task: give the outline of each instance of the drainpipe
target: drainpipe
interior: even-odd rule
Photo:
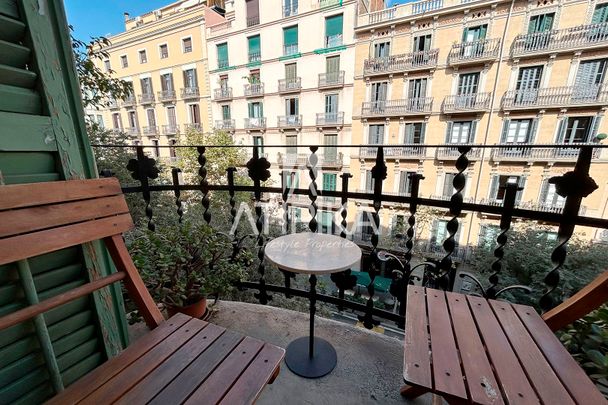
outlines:
[[[494,115],[496,96],[496,91],[501,70],[503,63],[503,59],[505,52],[506,33],[508,32],[514,7],[515,0],[512,0],[503,33],[502,40],[500,44],[499,60],[497,66],[490,104],[489,118],[486,127],[485,136],[483,141],[483,145],[487,145],[489,133]],[[479,194],[480,182],[482,177],[485,157],[490,149],[488,148],[481,148],[480,166],[475,189],[474,202],[477,202]],[[469,245],[471,235],[473,219],[474,215],[472,213],[469,222],[469,228],[467,234],[466,246]]]

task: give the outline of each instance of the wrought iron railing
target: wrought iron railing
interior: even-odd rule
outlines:
[[[143,136],[144,135],[148,136],[153,135],[157,135],[159,134],[159,130],[158,126],[144,126],[142,129]]]
[[[181,97],[185,99],[190,98],[198,98],[200,95],[199,88],[197,87],[186,87],[181,89]]]
[[[302,126],[302,115],[288,115],[284,116],[278,116],[277,119],[277,126],[280,128],[298,128]]]
[[[223,119],[221,120],[216,120],[215,123],[215,128],[219,130],[234,130],[235,128],[235,120],[233,119]]]
[[[251,62],[257,62],[261,61],[261,52],[257,51],[259,52],[249,52],[248,57],[248,61]]]
[[[262,83],[250,83],[252,84],[248,84],[244,85],[244,94],[246,97],[261,96],[264,94],[264,84]]]
[[[266,127],[266,117],[256,117],[252,118],[245,118],[244,121],[244,125],[245,129],[265,129]]]
[[[277,155],[277,164],[281,167],[285,166],[288,167],[296,167],[305,168],[308,164],[310,155],[301,153],[288,154],[279,152]],[[343,166],[343,154],[341,153],[331,152],[333,153],[322,153],[318,155],[318,166],[324,168],[338,168]]]
[[[533,144],[519,143],[514,143],[509,146],[492,149],[491,158],[495,161],[577,161],[581,146],[594,145],[590,143],[571,143],[572,147],[556,147],[534,148]],[[593,150],[592,159],[599,159],[600,152],[599,148]]]
[[[140,130],[139,127],[129,127],[125,129],[125,131],[126,133],[131,136],[135,136],[139,135]]]
[[[339,71],[335,72],[320,73],[318,76],[319,78],[318,83],[318,87],[321,88],[340,87],[344,86],[345,71]]]
[[[254,25],[259,25],[260,22],[259,15],[254,15],[256,16],[249,17],[246,19],[246,23],[247,27],[256,26]]]
[[[406,144],[402,146],[397,146],[387,145],[383,146],[384,155],[387,159],[404,158],[415,158],[417,159],[425,156],[426,152],[426,148],[420,144]],[[367,146],[359,148],[359,157],[361,158],[376,159],[378,154],[378,146]]]
[[[436,149],[436,159],[441,160],[455,160],[460,156],[460,152],[458,150],[458,146],[447,146],[445,147]],[[471,151],[467,154],[467,158],[471,160],[478,160],[481,156],[482,150],[473,146],[475,145],[468,145],[472,147]]]
[[[458,43],[453,45],[448,56],[448,64],[452,65],[465,63],[468,62],[482,61],[496,59],[498,56],[501,39],[497,38],[492,39],[483,39],[474,41]]]
[[[288,45],[284,45],[283,48],[283,55],[286,56],[294,55],[298,53],[298,44],[292,44]]]
[[[189,123],[184,125],[186,131],[192,130],[195,131],[202,131],[202,125],[199,123]]]
[[[344,112],[337,112],[333,113],[316,113],[316,126],[340,126],[344,124]]]
[[[605,46],[608,42],[608,23],[593,24],[584,25],[568,28],[528,34],[519,34],[514,40],[511,50],[513,56],[521,56],[529,54],[534,54],[552,52],[567,51],[577,49],[587,49],[601,46]]]
[[[450,95],[445,97],[442,106],[442,111],[445,113],[464,112],[473,111],[483,111],[489,109],[491,98],[491,93],[485,92],[487,93],[480,93],[457,95]]]
[[[175,135],[179,133],[179,126],[176,124],[169,124],[167,125],[163,125],[162,127],[162,131],[164,135]]]
[[[175,90],[163,90],[158,92],[158,99],[161,101],[172,101],[176,100],[176,94]]]
[[[219,87],[221,88],[214,89],[214,99],[217,100],[226,100],[231,99],[233,98],[233,94],[232,87]]]
[[[155,99],[155,97],[153,93],[142,93],[139,97],[139,103],[142,104],[149,104],[154,103]]]
[[[432,111],[433,97],[421,97],[419,98],[412,98],[397,100],[376,101],[370,102],[363,102],[362,105],[361,114],[363,117],[384,116],[417,115],[425,113],[429,113]]]
[[[561,210],[543,208],[538,210],[526,208],[518,199],[518,184],[507,183],[499,200],[477,202],[463,198],[467,183],[476,181],[469,176],[470,167],[468,158],[472,145],[458,145],[459,158],[454,162],[453,193],[450,197],[426,198],[420,196],[420,185],[431,180],[418,173],[410,174],[408,195],[398,195],[382,192],[388,173],[386,158],[392,146],[361,144],[361,148],[374,148],[376,153],[374,164],[370,169],[373,182],[368,192],[350,192],[352,174],[342,173],[336,190],[321,190],[318,184],[318,162],[322,145],[298,145],[311,151],[306,161],[311,184],[300,188],[290,189],[281,187],[281,172],[274,172],[277,181],[270,181],[272,165],[259,152],[259,146],[250,144],[251,159],[234,167],[226,167],[226,180],[211,184],[208,175],[210,168],[217,169],[217,163],[209,161],[206,153],[213,148],[243,148],[243,145],[179,145],[175,148],[193,148],[198,152],[199,178],[190,184],[180,182],[177,168],[173,169],[173,180],[153,180],[159,178],[155,162],[147,157],[146,150],[159,150],[164,146],[126,146],[135,150],[134,159],[127,165],[137,183],[123,185],[123,192],[141,194],[145,206],[142,213],[149,229],[154,231],[158,205],[152,204],[152,193],[174,193],[178,221],[194,211],[183,209],[182,192],[200,193],[204,222],[214,226],[222,226],[224,221],[214,220],[214,210],[228,207],[229,227],[237,222],[236,194],[253,196],[255,229],[250,234],[232,233],[224,235],[233,241],[233,254],[238,254],[243,248],[257,252],[254,277],[238,282],[239,288],[255,290],[257,300],[262,304],[268,304],[274,294],[282,294],[288,297],[308,297],[308,291],[292,286],[290,276],[267,267],[263,252],[270,235],[262,232],[271,212],[282,211],[282,220],[278,224],[278,234],[296,232],[289,201],[295,195],[307,207],[311,215],[307,224],[309,232],[317,232],[321,229],[317,215],[319,197],[333,197],[341,203],[332,227],[343,238],[354,238],[362,232],[348,230],[349,210],[364,201],[368,202],[372,228],[363,247],[365,259],[359,269],[369,274],[368,296],[363,303],[345,298],[345,291],[355,287],[356,281],[350,270],[332,275],[331,279],[335,284],[335,293],[319,294],[317,300],[358,312],[363,325],[370,329],[377,325],[380,318],[395,322],[402,327],[404,323],[406,287],[411,283],[419,283],[436,288],[451,290],[459,273],[454,263],[468,260],[467,243],[459,244],[457,238],[467,212],[499,218],[500,233],[496,239],[493,262],[485,282],[472,274],[460,273],[476,285],[478,293],[488,298],[501,298],[504,292],[515,289],[532,290],[529,286],[505,285],[502,260],[508,249],[506,245],[515,218],[536,221],[557,226],[557,241],[552,253],[552,264],[547,270],[538,304],[545,311],[559,303],[560,272],[567,257],[566,247],[577,226],[608,229],[608,219],[581,215],[582,201],[599,187],[589,175],[594,148],[599,150],[604,145],[579,145],[578,159],[568,172],[549,179],[564,200]],[[425,218],[419,207],[428,207],[440,212],[449,219],[444,239],[439,240],[435,234],[427,245],[415,232],[417,220]],[[383,210],[393,213],[395,202],[402,206],[405,218],[403,233],[395,236],[399,242],[389,250],[383,250],[379,243],[384,219]],[[398,304],[397,312],[375,306],[374,278],[383,275],[391,279],[390,292]],[[250,185],[236,185],[236,172],[249,177]],[[269,282],[269,272],[284,278],[283,284]],[[508,146],[474,145],[479,149],[503,148]],[[441,148],[445,145],[420,145],[415,148]],[[265,149],[279,148],[284,149],[286,145],[264,145]],[[266,212],[264,204],[278,202]],[[224,197],[228,202],[211,206],[212,199],[222,203]],[[530,148],[547,148],[551,145],[535,145]],[[332,148],[351,148],[351,146],[331,145]],[[413,261],[414,255],[422,258],[423,262]],[[126,147],[107,145],[93,145],[97,147]]]
[[[431,68],[437,65],[439,49],[431,49],[431,50],[411,52],[411,53],[387,56],[368,59],[364,61],[364,75],[372,75],[385,74],[397,72],[408,71]]]
[[[565,106],[591,106],[608,104],[608,87],[603,84],[599,85],[569,86],[522,90],[515,90],[507,91],[503,97],[502,108],[506,110],[513,109],[548,108],[561,108]]]
[[[130,107],[135,105],[137,101],[135,96],[133,95],[129,95],[131,96],[127,96],[124,100],[123,98],[122,105],[124,107]]]
[[[295,92],[300,91],[301,89],[301,78],[299,77],[293,77],[295,78],[279,79],[278,82],[278,89],[280,93]]]

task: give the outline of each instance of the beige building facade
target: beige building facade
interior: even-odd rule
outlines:
[[[474,149],[469,154],[471,163],[467,171],[467,185],[463,191],[465,200],[502,205],[504,195],[503,186],[508,182],[516,182],[524,189],[517,194],[517,206],[560,213],[564,202],[547,179],[573,169],[578,152],[564,148],[523,149],[516,147],[528,144],[550,145],[563,143],[590,144],[599,142],[597,135],[608,131],[608,121],[604,117],[608,101],[605,79],[608,59],[608,2],[595,0],[495,1],[425,0],[358,15],[356,30],[356,54],[353,111],[353,145],[379,144],[395,146],[384,149],[388,164],[388,176],[383,186],[384,192],[406,195],[410,192],[409,174],[424,174],[419,196],[446,199],[452,196],[457,144],[514,144],[513,148]],[[583,201],[585,216],[605,217],[608,198],[608,153],[596,149],[590,174],[601,187]],[[461,246],[477,245],[497,235],[497,218],[465,213],[461,219],[457,240]],[[361,147],[351,155],[352,187],[366,192],[372,189],[371,171],[377,148]],[[439,250],[447,234],[446,227],[448,217],[438,216],[423,236],[430,240],[429,251]],[[381,225],[385,232],[404,220],[403,211],[388,206],[381,213]],[[350,208],[349,217],[354,220],[372,209],[362,206]],[[589,238],[605,239],[607,235],[591,229],[583,229]],[[365,240],[371,230],[367,228],[358,235]],[[422,147],[444,144],[449,148]]]
[[[125,100],[110,100],[110,106],[102,111],[103,123],[106,128],[126,133],[133,144],[158,145],[172,145],[190,127],[204,132],[211,130],[211,112],[205,37],[205,25],[221,18],[218,14],[208,8],[203,0],[179,1],[137,17],[125,16],[125,32],[108,37],[112,44],[104,49],[110,57],[100,62],[101,69],[114,72],[113,76],[132,83],[134,93]],[[168,148],[151,148],[154,156],[175,157],[175,150]],[[90,114],[99,122],[98,114]]]

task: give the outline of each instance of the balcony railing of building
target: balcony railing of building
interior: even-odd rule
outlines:
[[[456,160],[460,156],[460,152],[458,150],[458,146],[447,146],[442,148],[437,148],[435,156],[437,160]],[[472,147],[471,151],[467,154],[467,158],[471,160],[477,160],[481,158],[481,154],[482,150],[481,149]]]
[[[158,97],[159,101],[164,102],[171,101],[175,101],[176,99],[176,94],[175,90],[163,90],[158,92]]]
[[[245,84],[244,87],[244,95],[247,97],[254,97],[263,96],[264,94],[264,84],[262,83],[253,83],[249,84]]]
[[[371,58],[364,61],[364,75],[369,76],[385,74],[431,68],[437,65],[439,49],[432,49],[430,50],[413,52],[406,54],[393,55],[384,57]]]
[[[154,103],[155,99],[155,97],[153,93],[142,93],[139,97],[139,103],[142,104],[149,104]]]
[[[576,161],[581,147],[587,145],[595,145],[591,143],[577,143],[556,145],[552,147],[538,148],[532,148],[533,144],[519,144],[511,144],[507,147],[496,148],[492,149],[491,158],[495,161]],[[596,159],[600,157],[600,149],[594,149],[591,159]]]
[[[216,120],[215,123],[215,128],[219,130],[230,130],[230,131],[235,129],[235,120],[233,119],[224,119],[220,120]]]
[[[380,117],[389,116],[418,115],[432,112],[433,97],[423,97],[421,98],[413,98],[398,100],[375,101],[362,103],[361,115],[365,117],[382,116]]]
[[[608,23],[584,25],[568,28],[528,34],[521,34],[515,37],[511,50],[512,56],[517,57],[528,55],[547,53],[552,53],[600,47],[605,46],[608,42]]]
[[[418,1],[405,3],[391,8],[372,12],[367,14],[360,14],[357,20],[357,27],[384,22],[391,21],[395,19],[427,13],[435,11],[445,7],[455,6],[466,2],[466,0],[420,0]]]
[[[299,153],[288,154],[279,152],[277,155],[277,164],[282,167],[286,166],[289,167],[298,167],[300,168],[307,167],[308,163],[309,154]],[[328,169],[334,168],[333,169],[342,167],[343,163],[343,155],[341,152],[337,153],[324,153],[321,151],[318,155],[318,161],[317,166]]]
[[[297,3],[293,4],[285,5],[283,8],[283,17],[285,17],[294,16],[298,14],[298,4]]]
[[[502,108],[505,110],[547,108],[580,107],[591,106],[599,106],[608,104],[608,87],[604,84],[600,85],[596,85],[553,87],[547,88],[523,90],[515,90],[507,91],[503,97]]]
[[[325,48],[331,48],[335,47],[340,46],[343,44],[343,35],[341,34],[336,34],[334,35],[326,36],[325,39],[324,44]]]
[[[266,117],[256,117],[252,118],[245,118],[244,121],[244,125],[245,129],[265,129],[266,127]]]
[[[248,57],[248,62],[257,62],[261,61],[261,52],[249,52]]]
[[[256,16],[249,17],[246,19],[246,23],[247,27],[250,27],[254,26],[259,25],[260,22],[259,15],[254,15]]]
[[[501,39],[495,38],[493,39],[483,39],[470,42],[466,42],[455,44],[452,47],[448,56],[448,65],[458,65],[471,62],[478,62],[494,60],[498,57]]]
[[[301,90],[301,77],[293,77],[295,78],[279,79],[278,82],[278,87],[279,93],[297,92]]]
[[[169,124],[167,125],[163,125],[162,127],[162,131],[164,135],[175,135],[179,133],[179,125],[175,124]]]
[[[316,113],[316,126],[342,126],[344,123],[344,112],[337,112],[333,113]]]
[[[228,100],[233,98],[233,94],[232,87],[221,87],[214,90],[214,100]]]
[[[186,87],[181,89],[181,96],[183,99],[198,98],[200,97],[199,87]]]
[[[108,108],[112,109],[116,109],[120,107],[120,106],[117,100],[112,98],[109,98],[106,103]]]
[[[285,116],[278,116],[277,121],[277,126],[280,128],[301,128],[302,126],[302,115],[289,115]]]
[[[390,159],[409,158],[413,158],[417,159],[426,156],[426,148],[420,144],[405,144],[403,145],[384,145],[383,150],[385,158]],[[359,157],[366,159],[376,159],[378,152],[378,146],[370,146],[372,145],[359,148]]]
[[[143,135],[150,136],[159,134],[159,127],[157,126],[144,126],[142,130]]]
[[[395,18],[397,12],[397,8],[395,7],[380,10],[369,14],[369,24],[374,24],[379,22],[391,20]]]
[[[489,109],[491,98],[491,93],[473,93],[475,94],[454,95],[450,95],[445,98],[442,105],[442,112],[447,113],[461,112],[478,111],[484,111]]]
[[[135,105],[136,105],[136,97],[133,95],[129,95],[131,96],[127,96],[122,102],[122,107],[131,107]]]
[[[344,85],[345,71],[342,70],[337,72],[332,72],[320,73],[318,76],[318,88],[322,88],[343,87]]]
[[[288,45],[284,45],[283,48],[283,56],[287,56],[294,55],[298,53],[298,44],[292,44]]]
[[[271,172],[272,165],[260,154],[258,145],[233,145],[229,147],[250,149],[252,158],[237,164],[250,169],[240,173],[250,178],[251,182],[235,183],[236,168],[225,167],[226,181],[211,182],[206,176],[208,165],[218,165],[209,159],[211,148],[226,148],[226,145],[178,145],[173,148],[190,148],[198,152],[202,178],[186,185],[170,173],[159,177],[157,169],[178,171],[167,167],[156,168],[154,160],[150,161],[146,153],[169,146],[123,146],[132,153],[136,163],[129,163],[129,169],[139,166],[137,179],[123,185],[123,193],[134,193],[144,199],[145,210],[135,213],[144,216],[151,231],[155,230],[155,223],[168,207],[150,203],[157,193],[174,193],[177,217],[186,219],[194,210],[184,210],[180,195],[187,191],[200,193],[205,221],[234,241],[233,246],[237,253],[244,249],[255,252],[255,276],[238,282],[240,288],[254,290],[260,303],[267,304],[274,293],[288,296],[309,297],[308,291],[290,282],[291,276],[265,264],[263,252],[269,235],[252,229],[253,244],[244,244],[242,231],[235,235],[226,233],[241,218],[236,209],[228,209],[228,222],[213,220],[220,210],[234,205],[236,195],[253,196],[256,209],[254,215],[258,225],[274,220],[277,209],[282,211],[283,220],[277,227],[282,234],[295,232],[294,215],[287,203],[277,206],[263,205],[268,201],[288,201],[291,195],[307,196],[308,200],[298,197],[315,215],[307,224],[311,232],[320,232],[317,199],[321,197],[333,197],[341,203],[342,211],[332,217],[333,227],[322,227],[345,238],[356,240],[357,230],[349,226],[346,220],[354,206],[350,202],[367,203],[372,215],[368,216],[372,223],[367,244],[362,247],[366,255],[359,270],[369,273],[370,283],[365,303],[348,299],[344,292],[355,287],[355,282],[347,271],[332,279],[336,284],[336,294],[317,294],[317,300],[359,312],[364,326],[370,329],[377,325],[378,317],[404,326],[406,286],[417,276],[412,259],[422,257],[424,269],[423,285],[448,290],[454,289],[457,271],[452,262],[467,259],[459,250],[465,243],[455,240],[469,213],[481,216],[499,217],[501,232],[496,242],[495,259],[499,264],[504,255],[513,254],[506,243],[516,221],[527,220],[556,226],[558,242],[553,249],[552,256],[559,259],[547,267],[548,277],[542,278],[541,287],[508,285],[509,277],[492,270],[488,276],[465,275],[478,286],[478,293],[487,298],[506,298],[491,292],[519,289],[535,292],[540,308],[546,311],[560,302],[560,275],[567,252],[564,246],[573,235],[576,227],[588,227],[600,230],[608,229],[608,219],[580,215],[583,200],[597,189],[597,185],[589,175],[594,148],[605,148],[605,145],[582,145],[572,171],[553,177],[551,182],[564,187],[555,187],[564,199],[562,212],[547,208],[536,210],[516,206],[518,185],[509,183],[503,188],[503,198],[470,203],[462,197],[468,182],[475,182],[475,176],[469,176],[470,167],[467,163],[471,145],[459,145],[460,158],[453,166],[457,173],[453,181],[455,192],[448,198],[425,198],[420,195],[421,186],[435,178],[414,173],[409,177],[411,193],[404,195],[383,193],[388,169],[385,151],[392,146],[378,145],[360,145],[375,148],[377,152],[371,171],[374,189],[364,192],[350,192],[354,187],[350,175],[343,175],[336,190],[322,190],[318,183],[318,151],[323,145],[299,145],[309,148],[310,185],[290,190],[282,188],[281,170]],[[450,220],[444,239],[421,239],[415,232],[405,232],[408,224],[415,224],[421,207],[428,207],[441,212],[442,217]],[[391,285],[390,290],[397,303],[398,311],[387,310],[373,305],[377,297],[373,287],[374,279],[384,267],[390,270]],[[387,251],[379,244],[381,237],[393,237],[392,218],[384,212],[394,214],[394,203],[402,205],[405,228],[394,247]],[[265,145],[265,149],[279,148],[284,149],[286,145]],[[420,148],[440,148],[444,145],[425,145]],[[335,145],[339,149],[351,149],[352,145]],[[428,248],[420,246],[427,240],[434,243]],[[108,148],[124,147],[113,145],[93,145]],[[275,283],[269,281],[278,277],[285,279]],[[437,254],[435,258],[427,258],[428,252]],[[173,177],[173,184],[164,181]],[[477,148],[490,148],[478,144]],[[277,197],[264,200],[264,196]]]
[[[135,137],[135,136],[139,135],[140,131],[139,127],[129,127],[125,129],[125,131],[127,135]]]
[[[186,131],[196,131],[198,132],[202,131],[202,125],[199,123],[189,123],[184,125]]]
[[[342,0],[318,0],[319,6],[321,8],[330,7],[343,4],[342,3]]]

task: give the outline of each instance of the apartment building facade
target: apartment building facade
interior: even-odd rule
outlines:
[[[354,31],[357,6],[356,1],[326,0],[305,1],[287,0],[226,0],[225,5],[225,22],[207,28],[207,36],[214,128],[231,132],[237,143],[259,145],[259,150],[273,165],[273,178],[280,178],[286,188],[307,188],[310,181],[306,167],[310,149],[299,145],[320,145],[317,184],[325,190],[335,190],[339,180],[339,172],[348,171],[349,159],[334,145],[351,143],[353,85],[355,54]],[[294,221],[308,221],[308,197],[293,195],[289,201]],[[331,199],[320,199],[318,218],[322,226],[330,226],[333,214],[339,207],[339,201]],[[285,145],[285,148],[264,148],[264,145]]]
[[[468,156],[471,162],[466,174],[465,200],[502,205],[506,182],[516,182],[522,189],[517,196],[516,205],[533,209],[560,212],[564,202],[548,179],[572,170],[578,153],[568,148],[527,149],[520,147],[529,144],[581,144],[601,142],[597,135],[608,131],[608,121],[604,117],[608,101],[605,79],[608,59],[608,2],[604,0],[492,0],[488,1],[424,0],[359,15],[356,29],[356,55],[353,118],[353,145],[378,144],[387,145],[388,175],[383,185],[384,192],[406,195],[410,192],[410,174],[424,174],[420,192],[421,197],[449,199],[454,191],[452,183],[459,144],[513,144],[513,148],[473,149]],[[608,197],[608,155],[597,149],[590,172],[600,188],[584,200],[585,215],[605,217]],[[464,213],[456,239],[460,245],[476,245],[495,240],[498,230],[496,218]],[[352,188],[370,192],[373,188],[371,174],[377,147],[360,147],[351,157]],[[430,241],[429,249],[439,251],[446,236],[447,216],[435,219],[425,235]],[[385,230],[404,221],[403,211],[382,210],[381,225]],[[362,206],[348,209],[351,221],[366,215],[371,209]],[[587,228],[587,237],[601,239],[607,236]],[[368,227],[358,232],[364,240],[372,230]],[[428,145],[446,144],[449,148],[424,148]]]
[[[207,47],[205,41],[205,23],[215,23],[221,16],[208,8],[202,0],[179,1],[137,17],[131,17],[125,13],[125,32],[109,37],[110,45],[104,48],[110,57],[99,62],[102,70],[113,71],[113,76],[132,83],[133,93],[124,100],[110,100],[110,105],[102,111],[103,121],[105,128],[126,133],[133,144],[158,145],[171,145],[177,142],[178,137],[190,128],[202,131],[211,131],[211,115],[207,63]],[[151,152],[154,156],[175,157],[175,150],[171,148],[153,148]],[[94,114],[94,118],[98,119],[98,114]]]

